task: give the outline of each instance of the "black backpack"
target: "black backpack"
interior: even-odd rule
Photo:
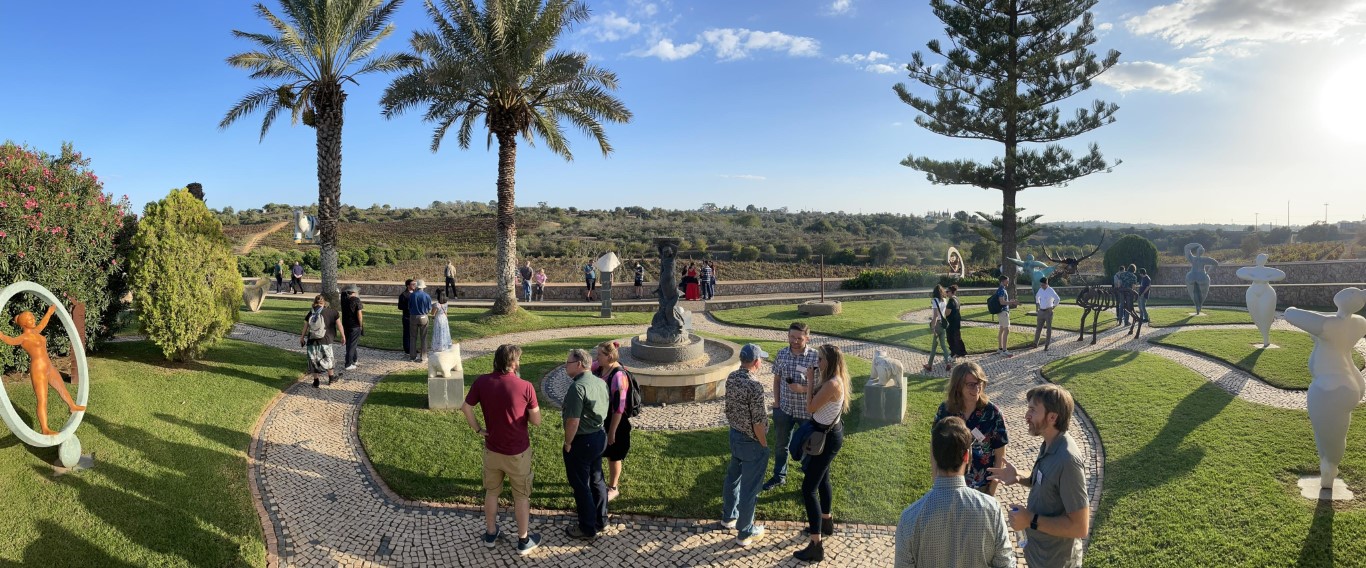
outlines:
[[[643,405],[643,398],[641,394],[639,385],[633,373],[623,365],[618,367],[626,376],[629,385],[628,390],[626,417],[636,417],[640,415]]]
[[[987,306],[989,313],[994,315],[1001,313],[1003,307],[998,294],[994,293],[988,297]]]

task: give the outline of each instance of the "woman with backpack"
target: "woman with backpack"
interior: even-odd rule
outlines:
[[[607,488],[607,498],[609,502],[619,495],[618,485],[623,469],[623,461],[629,452],[631,444],[631,424],[629,419],[630,379],[619,361],[618,343],[607,340],[596,347],[595,374],[608,383],[609,395],[608,418],[605,424],[608,440],[602,457],[609,461]]]
[[[314,299],[312,308],[306,316],[300,339],[300,346],[305,347],[308,358],[308,373],[314,376],[313,387],[317,388],[320,384],[319,375],[326,373],[329,379],[328,384],[332,384],[335,378],[333,344],[338,336],[344,344],[346,338],[339,312],[328,306],[325,296],[319,294]]]
[[[933,290],[931,305],[932,312],[930,326],[932,337],[929,360],[923,367],[924,372],[932,372],[936,351],[942,351],[946,372],[950,370],[952,363],[952,358],[950,354],[949,343],[946,338],[947,318],[947,303],[942,285],[936,285]]]

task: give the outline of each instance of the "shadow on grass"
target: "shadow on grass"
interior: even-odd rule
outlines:
[[[46,565],[53,566],[93,566],[119,568],[127,567],[132,568],[139,565],[115,559],[104,550],[66,528],[46,520],[39,520],[36,524],[38,537],[25,548],[22,558],[19,562],[0,560],[0,568]]]
[[[1235,365],[1240,368],[1246,370],[1251,373],[1260,357],[1266,352],[1264,349],[1256,349],[1249,354],[1238,361]]]
[[[1332,502],[1327,500],[1319,500],[1315,508],[1313,519],[1297,562],[1295,566],[1304,568],[1326,566],[1334,566],[1333,543],[1333,525],[1335,512],[1332,506]]]

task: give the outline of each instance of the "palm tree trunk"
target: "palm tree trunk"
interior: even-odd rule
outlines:
[[[513,313],[517,308],[517,299],[513,288],[517,249],[516,243],[515,202],[514,198],[516,155],[516,132],[496,132],[499,146],[499,169],[497,181],[498,208],[497,213],[496,277],[497,289],[491,314],[504,315]]]
[[[340,210],[343,110],[346,94],[336,85],[321,85],[313,98],[317,153],[317,175],[319,184],[318,219],[319,240],[321,247],[320,257],[322,278],[321,289],[330,306],[340,306],[338,288],[338,223]]]

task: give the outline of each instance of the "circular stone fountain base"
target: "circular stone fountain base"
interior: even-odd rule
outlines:
[[[659,345],[648,343],[646,333],[631,338],[630,354],[637,359],[649,363],[671,364],[687,362],[699,359],[704,355],[704,339],[694,334],[689,334],[686,342],[670,345]]]
[[[674,404],[709,401],[725,397],[725,378],[739,367],[739,346],[727,341],[691,336],[696,342],[698,355],[690,359],[666,363],[648,361],[641,358],[632,349],[620,348],[620,362],[631,371],[640,387],[643,401],[646,405]],[[542,390],[555,406],[560,406],[571,382],[560,366],[552,371],[542,382]],[[627,341],[623,339],[618,342],[624,345]]]

